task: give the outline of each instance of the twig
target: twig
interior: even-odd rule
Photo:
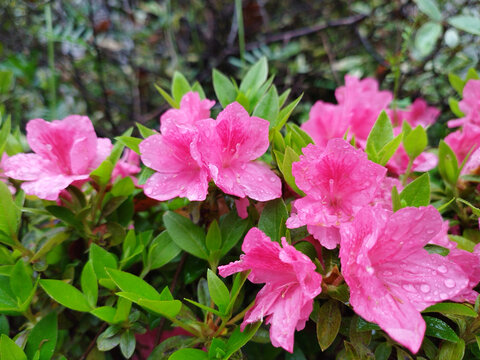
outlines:
[[[102,332],[106,329],[107,325],[107,323],[103,323],[99,330],[95,336],[92,340],[89,345],[85,351],[79,359],[80,360],[85,360],[88,355],[95,345],[98,338]]]

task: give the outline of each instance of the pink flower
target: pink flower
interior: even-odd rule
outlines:
[[[292,170],[296,183],[301,190],[305,192],[306,197],[296,200],[293,205],[295,213],[287,220],[287,227],[294,228],[306,225],[309,232],[325,247],[332,249],[336,247],[340,240],[338,229],[341,224],[351,221],[352,217],[364,206],[368,205],[374,198],[377,188],[384,178],[386,172],[385,168],[368,160],[366,155],[362,150],[358,150],[342,139],[331,139],[325,149],[309,144],[303,151],[304,155],[300,156],[300,161],[293,164]]]
[[[462,170],[462,174],[466,174],[473,171],[480,166],[480,153],[477,152],[480,144],[480,127],[467,122],[464,127],[446,136],[445,141],[452,149],[455,154],[460,165],[471,150],[472,152],[469,159]]]
[[[402,191],[403,187],[400,181],[396,178],[386,176],[380,183],[375,194],[374,199],[373,205],[377,205],[382,207],[388,210],[393,210],[392,207],[393,206],[392,201],[392,188],[395,186],[399,194]]]
[[[434,123],[439,115],[440,114],[440,110],[434,107],[429,107],[425,100],[418,98],[412,103],[408,109],[404,110],[400,109],[396,110],[390,110],[388,115],[391,115],[391,118],[397,120],[396,125],[401,125],[404,120],[414,128],[419,125],[425,127]]]
[[[242,247],[243,253],[238,261],[219,267],[219,272],[221,276],[225,277],[237,272],[252,270],[247,279],[254,283],[266,283],[257,295],[254,306],[246,313],[241,328],[244,329],[247,324],[254,323],[267,316],[266,324],[271,324],[270,337],[272,344],[276,347],[281,347],[288,351],[293,353],[294,337],[294,332],[303,329],[313,309],[313,300],[321,291],[321,285],[322,279],[321,275],[315,272],[315,266],[308,257],[290,245],[282,237],[282,247],[277,243],[272,241],[261,231],[257,228],[252,228],[245,237]]]
[[[116,164],[112,172],[112,176],[111,177],[112,181],[119,177],[131,177],[135,184],[137,185],[138,181],[133,175],[137,174],[141,171],[140,164],[140,156],[135,152],[129,149],[125,149],[125,150],[122,156]]]
[[[56,200],[60,192],[71,184],[87,180],[90,172],[96,168],[110,153],[112,146],[110,140],[102,138],[97,138],[92,124],[89,118],[85,116],[71,115],[62,120],[47,122],[42,119],[35,119],[28,122],[27,127],[27,140],[34,154],[17,154],[8,159],[5,164],[5,171],[6,175],[15,179],[25,180],[21,187],[26,194],[33,195],[46,200]]]
[[[281,197],[281,180],[266,164],[254,161],[266,152],[269,146],[268,133],[269,124],[266,120],[255,117],[250,117],[247,111],[239,104],[235,102],[226,107],[218,116],[216,120],[208,119],[198,123],[200,136],[198,147],[205,165],[208,169],[211,177],[217,186],[226,193],[242,198],[247,197],[261,202]]]
[[[480,80],[476,80],[470,79],[466,84],[463,90],[463,99],[459,103],[459,109],[466,115],[462,118],[448,121],[448,127],[455,127],[464,125],[468,123],[480,125]]]
[[[433,206],[421,208],[404,208],[394,213],[380,208],[364,207],[356,216],[352,223],[344,225],[341,229],[341,242],[340,253],[342,274],[350,288],[350,302],[355,312],[368,321],[375,322],[395,340],[416,354],[421,345],[426,326],[420,312],[430,305],[455,297],[464,290],[468,283],[467,277],[459,266],[438,254],[429,254],[423,247],[442,230],[442,217]]]
[[[344,106],[317,101],[311,108],[308,121],[302,124],[301,128],[309,134],[315,142],[315,144],[325,148],[328,141],[333,138],[342,138],[346,132],[349,126],[348,117]]]
[[[344,107],[346,115],[349,119],[349,124],[352,132],[355,136],[361,142],[366,140],[375,122],[383,109],[386,109],[394,97],[389,91],[379,91],[378,87],[378,83],[375,79],[369,78],[361,80],[353,76],[345,75],[345,85],[336,89],[335,94],[338,104]]]
[[[15,194],[16,192],[15,188],[9,184],[8,177],[6,176],[5,175],[3,170],[5,166],[6,160],[9,158],[7,154],[5,153],[4,152],[0,158],[0,181],[4,182],[7,186],[12,194]]]
[[[477,286],[480,281],[480,244],[477,244],[474,249],[473,253],[463,250],[457,248],[451,249],[447,257],[447,259],[458,265],[465,273],[468,278],[468,286],[460,293],[452,299],[453,301],[474,303],[479,294],[472,289]]]
[[[172,121],[178,125],[195,125],[200,120],[210,118],[210,109],[215,105],[215,101],[209,100],[208,99],[202,100],[201,99],[199,94],[195,92],[188,92],[182,97],[179,109],[171,109],[165,112],[161,117],[161,124],[165,121]]]
[[[409,162],[409,158],[403,146],[401,144],[395,153],[386,165],[389,171],[397,175],[405,174]],[[428,152],[423,152],[414,160],[412,166],[411,170],[417,172],[426,172],[436,167],[438,162],[438,159],[436,155]]]
[[[177,124],[171,119],[162,119],[161,134],[155,134],[142,141],[139,146],[141,154],[141,159],[144,164],[156,171],[147,181],[144,186],[144,191],[147,196],[160,201],[168,200],[177,197],[185,197],[192,201],[204,201],[208,191],[209,174],[202,161],[201,156],[197,149],[198,135],[196,128],[192,127],[184,127]]]

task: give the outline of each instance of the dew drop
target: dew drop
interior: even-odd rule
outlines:
[[[390,271],[384,271],[383,274],[385,276],[391,276],[394,274]]]
[[[439,295],[441,300],[446,300],[448,297],[449,296],[445,293],[440,293],[440,295]]]
[[[261,182],[264,180],[260,177],[259,177],[256,179],[260,182]]]
[[[440,273],[444,274],[448,271],[447,270],[446,266],[442,265],[437,268],[437,269]]]
[[[424,293],[428,293],[430,290],[430,286],[426,284],[422,284],[420,287],[420,290]]]
[[[277,181],[276,180],[276,177],[272,177],[274,176],[270,177],[270,181],[273,182]]]
[[[405,284],[401,286],[403,287],[402,288],[407,291],[410,292],[415,292],[415,289],[413,285],[411,284]]]
[[[455,282],[453,279],[446,279],[444,282],[445,286],[449,288],[451,288],[455,287],[456,283]]]

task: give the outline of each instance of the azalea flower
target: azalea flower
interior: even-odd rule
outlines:
[[[281,180],[265,163],[254,161],[266,152],[269,145],[268,135],[269,121],[255,117],[250,117],[247,111],[239,104],[235,102],[229,105],[218,115],[217,120],[208,119],[200,122],[201,131],[198,146],[202,159],[209,171],[210,175],[217,186],[226,193],[242,198],[247,197],[261,202],[281,197]]]
[[[182,97],[179,109],[168,109],[161,117],[161,124],[165,121],[172,121],[180,126],[195,126],[199,120],[210,118],[210,109],[215,105],[215,101],[207,99],[202,100],[197,92],[188,92]]]
[[[440,113],[440,109],[433,107],[427,105],[426,101],[418,97],[407,109],[401,109],[391,110],[387,111],[390,117],[396,125],[401,125],[405,120],[413,128],[419,125],[425,127],[434,124]]]
[[[470,123],[476,125],[480,125],[480,80],[470,79],[466,84],[463,90],[463,99],[458,103],[460,110],[466,115],[462,118],[448,121],[448,127],[455,127],[464,125]]]
[[[429,306],[442,301],[453,298],[464,291],[469,281],[461,267],[440,254],[430,254],[423,248],[442,231],[442,217],[433,206],[418,208],[404,208],[394,213],[380,208],[365,207],[357,213],[352,223],[344,225],[340,231],[342,236],[340,251],[342,274],[350,288],[350,302],[355,312],[368,321],[377,323],[389,336],[415,353],[420,349],[426,326],[420,312]]]
[[[135,151],[126,148],[122,156],[116,164],[112,172],[111,178],[113,182],[117,177],[130,177],[138,187],[138,181],[133,175],[137,174],[141,171],[140,164],[140,157]]]
[[[468,278],[468,286],[456,296],[452,298],[453,301],[462,302],[469,302],[473,304],[478,296],[478,293],[472,289],[479,284],[480,280],[480,244],[477,244],[474,249],[473,253],[468,251],[456,248],[450,250],[449,254],[447,256],[448,259],[459,266],[464,272]]]
[[[402,143],[387,163],[386,166],[391,173],[398,175],[405,174],[408,166],[409,160],[408,154],[406,152]],[[436,167],[438,163],[438,159],[436,155],[432,153],[427,152],[423,152],[415,158],[412,165],[411,170],[415,172],[426,172]]]
[[[7,159],[9,158],[7,154],[5,153],[4,152],[0,158],[0,181],[4,182],[7,186],[12,194],[15,194],[16,191],[14,187],[10,185],[8,181],[8,177],[4,175],[4,170],[3,170]]]
[[[270,337],[272,344],[276,347],[281,347],[288,351],[293,352],[295,330],[299,331],[303,329],[313,309],[313,300],[321,291],[322,276],[315,272],[315,266],[309,258],[289,244],[282,237],[282,245],[272,241],[259,228],[252,228],[245,237],[242,247],[244,253],[238,261],[219,267],[219,272],[221,276],[225,277],[237,272],[251,270],[248,279],[254,283],[266,283],[257,295],[254,306],[246,313],[241,327],[242,331],[247,324],[254,323],[267,317],[266,323],[271,324],[270,331]]]
[[[388,210],[393,210],[392,197],[392,190],[394,186],[395,186],[399,194],[403,189],[402,184],[400,180],[396,178],[386,176],[380,183],[374,196],[372,205],[380,206]]]
[[[200,118],[207,115],[207,109],[212,105],[196,98],[188,93],[189,102],[182,99],[181,109],[171,109],[161,117],[161,134],[152,135],[140,143],[141,158],[143,163],[157,172],[147,180],[144,189],[146,196],[162,201],[178,197],[186,197],[192,201],[204,201],[208,191],[208,183],[211,178],[217,186],[226,193],[241,198],[249,197],[259,201],[267,201],[281,196],[281,180],[266,164],[254,161],[268,150],[268,121],[255,117],[250,117],[245,109],[238,103],[229,104],[218,116],[217,120]]]
[[[451,148],[455,154],[460,165],[462,163],[469,152],[472,151],[472,152],[467,162],[462,170],[462,174],[467,174],[476,170],[480,165],[480,154],[479,150],[480,142],[480,126],[478,126],[468,123],[462,128],[446,136],[444,140]]]
[[[353,76],[345,75],[345,85],[336,89],[335,94],[338,104],[344,107],[346,115],[349,119],[349,124],[351,131],[360,142],[365,142],[373,126],[382,110],[386,109],[394,97],[390,91],[379,91],[378,83],[375,79],[367,78],[361,80]]]
[[[60,192],[71,184],[78,184],[88,179],[90,172],[96,168],[110,154],[112,146],[109,139],[97,138],[92,124],[88,116],[72,115],[62,120],[48,122],[42,119],[36,119],[29,121],[26,128],[27,132],[27,141],[34,153],[27,154],[23,153],[12,156],[5,163],[4,167],[6,175],[12,178],[26,181],[21,186],[26,194],[33,195],[46,200],[56,200]]]
[[[346,112],[346,108],[340,105],[332,104],[321,101],[317,101],[311,108],[308,121],[302,124],[301,128],[311,136],[317,146],[325,147],[328,141],[333,138],[342,138],[348,129],[349,123],[349,119]]]
[[[374,198],[378,187],[385,177],[386,172],[385,168],[368,160],[366,153],[355,148],[342,139],[333,139],[328,142],[326,149],[310,144],[305,148],[299,162],[293,163],[292,172],[298,187],[305,192],[306,197],[296,200],[293,204],[294,212],[287,221],[287,227],[294,228],[306,225],[309,232],[325,247],[331,249],[335,248],[340,241],[340,235],[338,229],[340,225],[349,222],[362,207],[368,205]]]

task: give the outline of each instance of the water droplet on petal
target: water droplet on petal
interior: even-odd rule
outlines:
[[[428,293],[430,290],[430,286],[426,284],[422,284],[420,287],[420,290],[424,293]]]
[[[444,282],[445,286],[449,288],[451,288],[455,287],[456,283],[455,282],[453,279],[446,279]]]
[[[411,284],[406,284],[402,285],[402,288],[407,291],[410,292],[416,292],[414,286]]]
[[[394,274],[390,271],[384,271],[383,274],[385,276],[391,276]]]
[[[440,273],[445,274],[443,273],[447,273],[447,271],[448,271],[446,266],[442,265],[437,268],[437,269]]]
[[[440,299],[445,300],[449,297],[448,296],[446,293],[440,293]]]

